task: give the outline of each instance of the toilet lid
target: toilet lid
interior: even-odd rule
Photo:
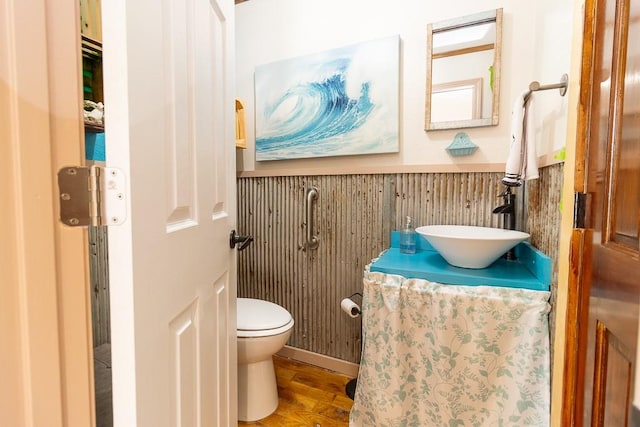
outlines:
[[[237,330],[254,331],[267,330],[276,329],[286,325],[292,321],[292,316],[287,310],[280,306],[271,302],[262,300],[247,298],[237,298]]]

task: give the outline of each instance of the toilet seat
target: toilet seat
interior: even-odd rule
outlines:
[[[294,322],[290,313],[282,307],[276,304],[267,301],[249,298],[237,298],[237,336],[242,338],[261,337],[276,335],[287,331],[293,327]]]

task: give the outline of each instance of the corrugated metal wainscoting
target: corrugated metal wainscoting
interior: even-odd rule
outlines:
[[[358,364],[360,347],[360,320],[350,318],[338,308],[341,299],[361,290],[363,267],[388,246],[390,230],[399,228],[405,215],[413,216],[416,225],[441,224],[467,224],[487,226],[500,226],[499,218],[490,212],[501,200],[496,197],[502,189],[500,173],[427,173],[423,174],[397,174],[242,178],[238,180],[238,233],[254,235],[256,241],[238,256],[238,295],[273,301],[287,308],[295,318],[296,324],[289,345]],[[531,242],[554,260],[554,275],[551,301],[554,306],[557,277],[557,261],[560,221],[560,202],[563,168],[558,164],[540,170],[540,179],[527,182],[524,189],[518,189],[518,208],[527,213],[517,226],[531,233]],[[110,342],[109,285],[106,227],[89,227],[89,237],[94,347]],[[310,186],[318,187],[319,197],[314,214],[315,230],[320,239],[318,250],[306,250],[304,243],[306,231],[304,203],[305,189]],[[555,310],[551,311],[550,321],[553,332]],[[526,194],[526,208],[522,209],[522,193]]]
[[[556,307],[558,275],[558,261],[561,218],[561,199],[564,168],[562,163],[540,169],[539,179],[528,181],[525,188],[527,204],[526,214],[526,225],[525,230],[531,234],[531,241],[532,245],[551,257],[553,267],[551,293],[550,301],[552,308],[549,315],[550,331],[552,340],[551,353],[551,358],[553,362],[553,338],[555,333]]]
[[[491,210],[502,201],[497,196],[502,190],[501,173],[412,173],[401,174],[269,177],[238,178],[238,230],[240,234],[253,234],[255,243],[239,254],[238,277],[238,295],[268,300],[282,305],[291,312],[296,323],[288,345],[355,363],[359,363],[360,341],[360,319],[350,319],[339,307],[341,299],[362,290],[363,267],[388,246],[390,230],[400,228],[404,217],[411,215],[416,225],[443,224],[459,224],[489,226],[500,226],[500,220]],[[306,187],[318,187],[319,195],[314,214],[315,221],[314,232],[320,239],[318,250],[307,250],[304,245],[306,231],[304,201]],[[529,213],[529,219],[533,220],[537,215]]]

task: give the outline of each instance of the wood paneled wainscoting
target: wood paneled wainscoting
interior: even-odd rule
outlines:
[[[491,212],[501,201],[497,196],[502,190],[502,173],[488,172],[462,173],[415,173],[303,176],[245,177],[238,179],[238,233],[254,235],[254,243],[238,255],[238,296],[269,300],[281,305],[291,312],[296,322],[289,342],[290,346],[358,364],[360,356],[360,319],[352,319],[340,310],[340,300],[362,290],[362,275],[364,267],[389,245],[390,230],[399,229],[406,215],[413,217],[415,225],[448,224],[500,226],[500,218]],[[562,164],[540,169],[540,179],[529,183],[517,190],[518,210],[528,214],[519,216],[518,228],[531,233],[533,244],[556,260],[560,222],[559,199],[562,180]],[[318,188],[319,196],[312,214],[314,221],[313,233],[319,237],[320,244],[317,250],[306,249],[305,189],[312,186]]]
[[[92,328],[93,344],[94,348],[111,342],[110,335],[110,301],[109,282],[108,259],[108,235],[106,226],[101,226],[95,227],[88,227],[89,259],[91,292],[92,300],[91,306],[92,312]]]

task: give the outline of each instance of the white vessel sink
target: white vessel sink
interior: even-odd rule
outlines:
[[[528,239],[530,235],[523,232],[498,228],[454,225],[430,225],[416,228],[417,232],[425,237],[428,242],[432,245],[449,264],[459,267],[477,269],[488,267],[502,255],[520,242]]]

